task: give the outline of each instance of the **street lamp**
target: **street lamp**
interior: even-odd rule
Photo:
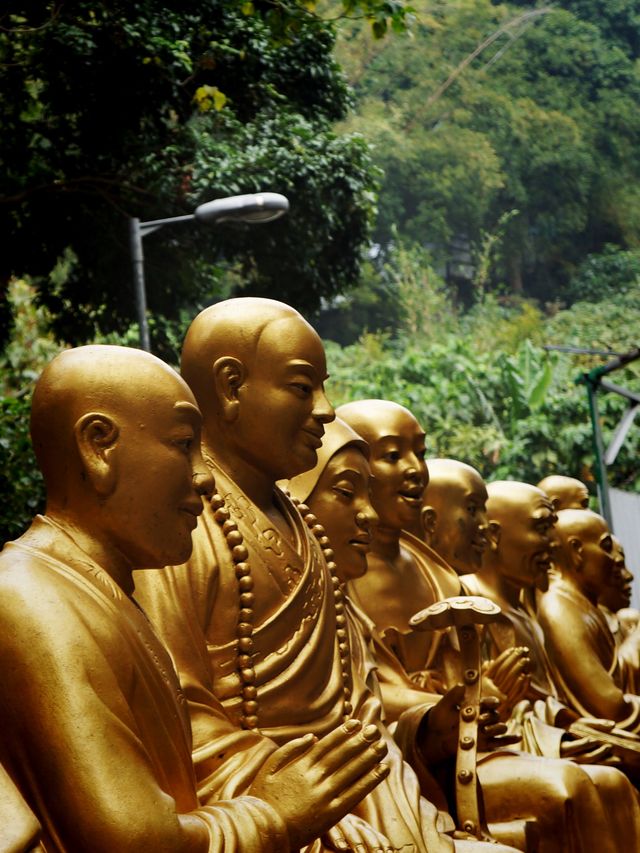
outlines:
[[[231,221],[254,224],[265,223],[278,218],[289,210],[289,202],[285,196],[277,193],[265,192],[264,193],[240,195],[222,198],[200,204],[192,214],[142,222],[136,217],[129,218],[130,247],[132,260],[136,307],[140,330],[140,345],[143,350],[150,351],[150,340],[146,312],[146,293],[144,272],[143,237],[166,225],[181,222],[194,221],[210,224]]]

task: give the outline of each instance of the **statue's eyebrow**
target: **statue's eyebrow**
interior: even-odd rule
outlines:
[[[187,401],[179,401],[174,404],[174,410],[188,415],[190,419],[194,420],[199,423],[201,422],[202,418],[200,411],[195,405]]]

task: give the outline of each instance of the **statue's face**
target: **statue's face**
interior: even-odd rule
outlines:
[[[262,334],[246,379],[239,391],[240,404],[238,417],[233,426],[236,451],[263,473],[268,474],[273,480],[288,479],[313,467],[317,460],[317,450],[321,446],[325,423],[332,421],[335,417],[333,409],[324,392],[324,382],[327,377],[325,355],[321,339],[307,324],[294,318],[269,325]]]
[[[630,606],[632,593],[633,574],[627,569],[624,549],[619,539],[612,535],[614,568],[606,588],[601,598],[602,602],[614,612]]]
[[[580,535],[582,550],[582,559],[579,569],[579,576],[581,585],[584,591],[596,599],[602,595],[610,585],[615,585],[617,578],[620,574],[623,563],[619,549],[615,548],[612,536],[604,520],[594,514],[588,526],[583,529]]]
[[[343,581],[363,576],[367,569],[367,556],[371,541],[371,529],[377,522],[377,516],[371,504],[370,491],[370,465],[361,451],[354,445],[341,449],[330,459],[307,502],[310,508],[325,528],[335,555],[338,574]]]
[[[157,567],[182,563],[190,556],[192,548],[191,536],[203,507],[201,494],[212,491],[213,479],[205,466],[200,453],[200,413],[185,385],[185,391],[178,396],[174,389],[167,393],[158,392],[153,403],[140,412],[133,411],[119,422],[120,431],[115,448],[117,471],[116,489],[107,497],[98,522],[109,534],[111,541],[135,568]]]
[[[451,467],[451,479],[437,507],[436,514],[436,539],[437,549],[450,565],[460,573],[470,572],[481,566],[483,554],[488,544],[487,535],[488,521],[486,509],[487,497],[487,490],[483,479],[472,469],[455,466]],[[429,492],[425,501],[429,504]]]
[[[425,461],[425,434],[415,418],[403,408],[388,407],[379,411],[374,424],[367,433],[371,453],[370,462],[373,479],[371,490],[374,507],[379,517],[381,526],[398,531],[416,526],[420,520],[423,496],[428,480],[427,467]]]
[[[521,588],[535,587],[545,591],[548,586],[548,572],[551,566],[554,543],[554,526],[557,519],[548,497],[538,489],[533,488],[520,499],[509,504],[509,511],[500,514],[500,532],[498,544],[499,566],[501,574],[512,584]],[[490,505],[489,518],[493,518]]]

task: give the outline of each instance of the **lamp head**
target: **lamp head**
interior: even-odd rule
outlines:
[[[263,193],[239,195],[218,199],[198,205],[194,213],[195,219],[200,222],[209,223],[230,221],[252,223],[264,223],[275,220],[286,213],[289,208],[289,201],[285,196],[278,193],[265,192]]]

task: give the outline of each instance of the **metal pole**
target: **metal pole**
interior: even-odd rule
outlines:
[[[129,221],[130,243],[133,271],[133,278],[136,307],[140,333],[140,347],[147,352],[151,352],[149,331],[147,317],[146,295],[144,273],[144,262],[141,227],[139,218],[131,217]]]
[[[592,428],[596,467],[596,473],[598,485],[598,491],[601,513],[607,522],[612,533],[613,531],[613,521],[610,502],[607,471],[604,459],[604,450],[597,401],[598,378],[594,378],[591,374],[584,374],[584,381],[587,389]]]

